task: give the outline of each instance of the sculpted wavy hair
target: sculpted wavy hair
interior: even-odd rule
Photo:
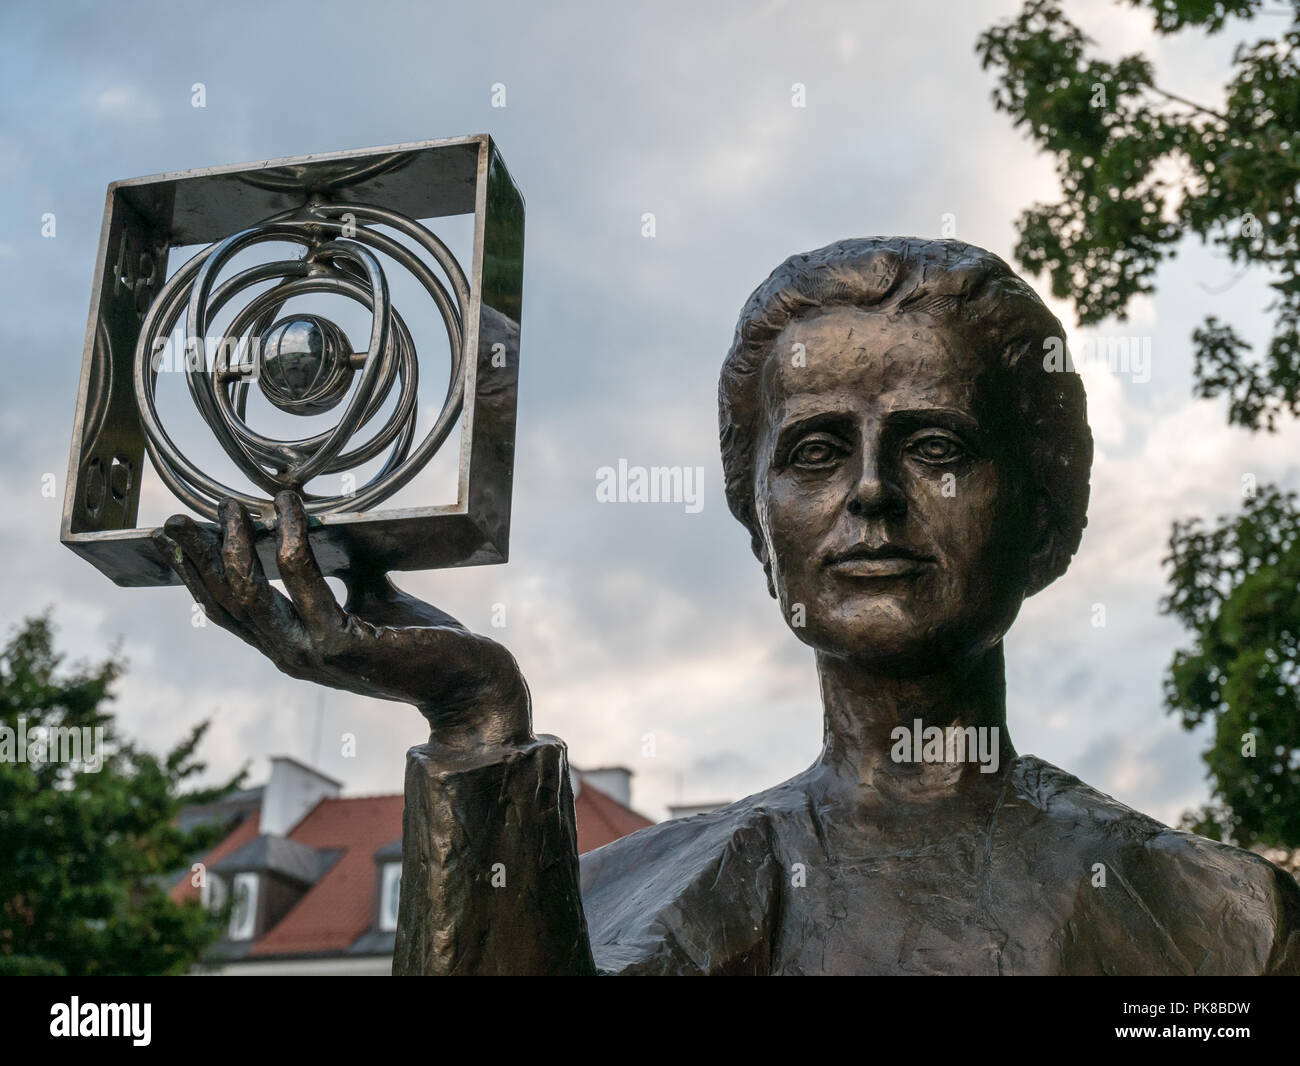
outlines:
[[[882,314],[915,313],[977,329],[979,335],[995,339],[985,358],[996,360],[1015,399],[1013,406],[1025,446],[1024,461],[1031,493],[1049,542],[1039,551],[1027,594],[1037,592],[1064,573],[1079,545],[1086,520],[1093,443],[1086,417],[1086,401],[1081,378],[1071,370],[1045,370],[1044,359],[1053,340],[1064,345],[1065,330],[1028,284],[995,254],[960,241],[889,237],[847,239],[786,260],[751,294],[740,315],[733,342],[722,367],[719,386],[720,437],[726,494],[730,510],[750,532],[754,552],[770,571],[755,509],[754,454],[760,403],[760,370],[777,336],[794,319],[829,307],[849,307]]]

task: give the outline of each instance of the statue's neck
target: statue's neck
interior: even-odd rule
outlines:
[[[829,784],[861,796],[926,801],[954,794],[971,785],[1000,779],[1015,755],[1005,724],[1005,686],[1003,653],[1001,642],[975,661],[920,677],[889,677],[853,661],[820,653],[817,657],[825,719],[824,748],[818,764]]]

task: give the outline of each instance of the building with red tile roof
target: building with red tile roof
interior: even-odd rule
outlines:
[[[292,759],[275,757],[269,784],[181,814],[182,825],[221,819],[231,831],[169,890],[173,900],[197,898],[216,908],[232,900],[227,935],[205,954],[199,972],[226,974],[385,974],[390,973],[400,880],[403,797],[399,795],[343,797],[340,783]],[[588,852],[653,823],[630,807],[630,772],[618,766],[573,772],[578,851]]]

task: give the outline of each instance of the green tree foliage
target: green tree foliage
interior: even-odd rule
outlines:
[[[222,833],[217,826],[182,832],[173,821],[182,804],[213,799],[239,784],[241,777],[218,789],[183,793],[182,783],[205,769],[194,757],[208,724],[201,723],[164,757],[153,756],[120,735],[107,705],[124,664],[114,657],[96,665],[66,665],[56,651],[49,617],[28,619],[0,651],[0,801],[0,974],[164,974],[184,972],[220,931],[218,920],[193,902],[178,906],[166,895],[170,879]],[[102,729],[102,764],[96,773],[91,747],[81,747],[81,762],[52,761],[55,729]],[[18,762],[19,721],[28,742]]]
[[[1213,803],[1187,816],[1184,823],[1202,834],[1243,844],[1290,848],[1300,841],[1300,602],[1300,516],[1294,495],[1267,489],[1248,502],[1240,515],[1222,518],[1209,529],[1197,520],[1176,523],[1171,542],[1172,588],[1163,605],[1196,634],[1192,649],[1178,651],[1165,682],[1166,701],[1189,729],[1210,721],[1216,737],[1205,757],[1213,784]]]
[[[1073,299],[1081,325],[1124,318],[1133,296],[1154,291],[1158,269],[1187,237],[1196,236],[1242,270],[1260,269],[1271,288],[1272,338],[1259,352],[1229,324],[1208,315],[1192,335],[1195,394],[1226,399],[1229,424],[1273,431],[1280,417],[1300,413],[1300,0],[1122,0],[1129,6],[1150,11],[1156,34],[1217,33],[1235,22],[1263,35],[1236,46],[1221,101],[1193,101],[1160,84],[1152,60],[1141,54],[1103,59],[1092,41],[1068,18],[1062,0],[1029,0],[1016,16],[984,32],[976,46],[983,65],[996,74],[993,103],[1055,160],[1062,195],[1056,202],[1035,204],[1019,218],[1016,257],[1029,272],[1047,276],[1056,297]],[[1300,521],[1293,497],[1263,486],[1242,511],[1208,528],[1196,521],[1176,523],[1170,541],[1171,589],[1163,605],[1195,634],[1193,647],[1177,653],[1166,681],[1166,702],[1189,729],[1213,722],[1216,739],[1206,755],[1214,801],[1184,820],[1199,832],[1246,845],[1300,847],[1300,725],[1296,642],[1300,627]]]
[[[1269,11],[1280,32],[1234,49],[1233,74],[1217,107],[1195,102],[1159,87],[1151,60],[1138,53],[1111,61],[1095,56],[1093,42],[1065,16],[1060,0],[1030,0],[1016,17],[983,33],[976,48],[984,66],[997,72],[994,104],[1054,157],[1063,197],[1055,203],[1034,205],[1019,218],[1016,257],[1030,272],[1048,275],[1055,296],[1073,299],[1081,325],[1124,316],[1134,294],[1153,292],[1157,269],[1189,234],[1220,250],[1232,264],[1266,269],[1272,289],[1273,336],[1265,353],[1255,353],[1233,328],[1210,315],[1194,335],[1196,390],[1201,397],[1228,396],[1231,423],[1273,429],[1280,413],[1300,413],[1300,0],[1292,0],[1291,24]],[[1171,34],[1195,29],[1215,34],[1234,16],[1259,19],[1263,0],[1128,0],[1132,6],[1152,8],[1157,33]]]

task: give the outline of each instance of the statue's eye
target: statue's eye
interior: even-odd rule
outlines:
[[[790,462],[799,467],[814,469],[824,468],[833,464],[840,454],[841,450],[834,440],[824,437],[809,437],[796,446],[790,456]]]
[[[906,446],[908,453],[925,463],[935,465],[946,465],[960,460],[968,454],[966,448],[954,437],[947,433],[932,431],[915,436]]]

